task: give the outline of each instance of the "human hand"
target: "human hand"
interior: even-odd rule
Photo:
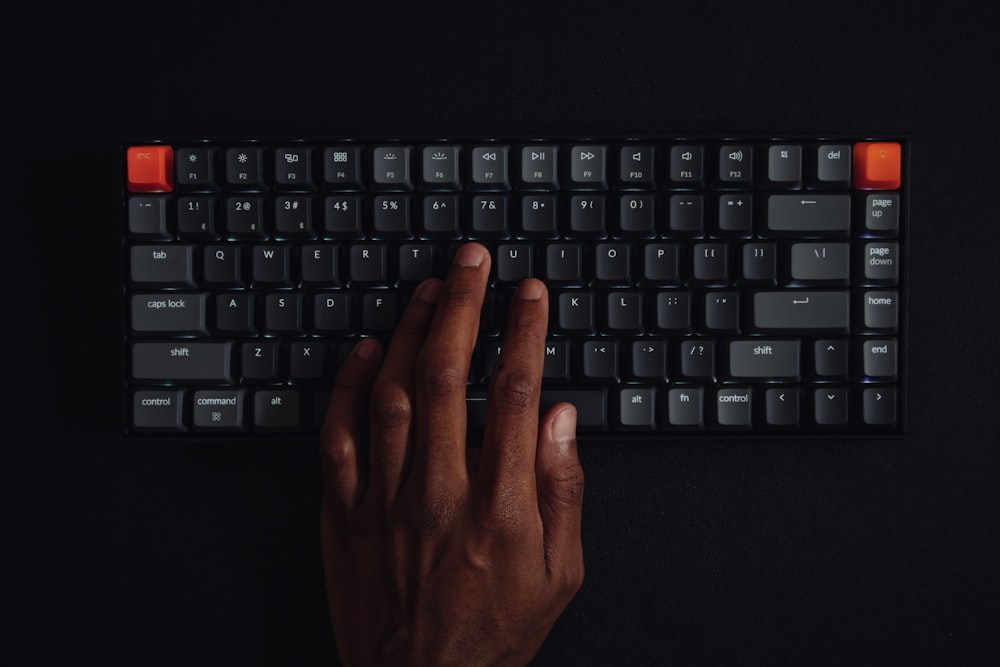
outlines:
[[[570,403],[554,405],[539,422],[538,413],[549,297],[541,281],[524,280],[508,307],[501,355],[491,378],[483,441],[480,449],[467,447],[465,390],[491,261],[487,250],[474,243],[459,248],[446,281],[427,280],[417,288],[384,355],[377,340],[361,340],[345,361],[335,381],[320,441],[325,486],[320,521],[329,610],[340,659],[348,666],[446,665],[525,665],[533,655],[582,583],[584,571],[580,532],[583,476],[576,449],[576,410]],[[362,442],[365,413],[369,413],[368,448]]]

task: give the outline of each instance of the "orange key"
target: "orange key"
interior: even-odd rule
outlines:
[[[901,145],[896,142],[859,142],[854,145],[853,156],[854,188],[865,190],[874,190],[878,189],[893,190],[900,188],[901,183]]]
[[[164,145],[151,145],[147,146],[132,146],[127,149],[127,187],[130,192],[171,192],[173,188],[173,152],[172,147]]]

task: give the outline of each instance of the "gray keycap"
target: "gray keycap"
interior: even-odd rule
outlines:
[[[765,393],[765,418],[768,425],[777,426],[793,426],[798,424],[800,420],[799,410],[800,396],[798,389],[786,388],[770,388]]]
[[[814,390],[814,415],[816,423],[820,425],[841,426],[848,424],[848,393],[846,388],[840,387],[821,387]]]
[[[594,187],[606,187],[607,183],[606,170],[606,157],[607,147],[603,145],[578,145],[570,147],[570,179],[575,184]]]
[[[704,412],[703,408],[704,398],[704,389],[700,387],[673,388],[668,392],[667,401],[667,413],[669,424],[677,427],[700,428],[704,427]]]
[[[867,279],[888,284],[897,284],[899,276],[899,247],[896,241],[866,243],[864,247],[864,274]]]
[[[897,419],[896,392],[895,387],[869,387],[863,391],[863,418],[865,423],[869,425],[890,426],[895,424]]]
[[[654,427],[655,405],[655,389],[638,387],[621,389],[619,397],[619,421],[622,426],[640,428],[650,428]]]
[[[231,370],[232,342],[190,342],[183,339],[172,342],[142,342],[134,343],[131,350],[133,379],[140,382],[162,383],[167,381],[188,382],[210,382],[229,383],[233,381]]]
[[[521,179],[525,184],[542,187],[557,187],[556,163],[558,152],[558,145],[530,145],[522,148],[521,155]]]
[[[791,274],[793,279],[807,281],[835,281],[844,284],[848,283],[850,270],[849,247],[848,243],[796,243],[791,246]]]
[[[158,287],[194,287],[193,268],[193,245],[142,245],[132,247],[130,253],[130,274],[133,284],[152,284]]]
[[[130,237],[138,239],[169,239],[169,234],[167,230],[167,198],[162,196],[136,196],[130,198],[128,204],[128,229]]]
[[[845,187],[849,185],[851,174],[851,146],[846,144],[837,145],[821,145],[817,147],[817,178],[820,183],[826,186],[840,186]]]
[[[244,429],[245,399],[246,389],[227,389],[225,390],[201,390],[194,393],[192,404],[192,420],[194,427],[203,429],[236,430]]]
[[[460,184],[458,169],[460,147],[451,145],[424,146],[422,153],[422,179],[426,184],[444,188],[459,188]]]
[[[898,293],[894,290],[887,290],[883,291],[867,291],[863,297],[864,321],[865,327],[876,329],[895,330],[898,323]]]
[[[410,155],[412,150],[412,146],[381,146],[372,149],[372,155],[373,183],[379,186],[397,189],[411,189],[413,185],[410,172]]]
[[[300,392],[288,390],[259,390],[254,395],[253,419],[255,427],[262,429],[297,429],[301,424]]]
[[[849,294],[847,290],[827,291],[812,291],[785,290],[756,292],[753,299],[753,320],[755,327],[761,330],[772,331],[792,329],[815,329],[834,330],[846,332],[849,325]]]
[[[161,292],[133,294],[131,301],[131,322],[132,330],[137,333],[171,333],[183,335],[207,335],[206,312],[208,293]]]
[[[895,339],[866,339],[863,345],[863,368],[865,376],[882,379],[896,379],[898,364],[897,344]]]
[[[509,147],[505,145],[475,146],[471,152],[472,156],[471,165],[471,179],[474,184],[482,186],[489,186],[505,188],[509,187],[508,170],[508,155]]]
[[[798,380],[800,375],[800,340],[782,340],[754,339],[733,341],[729,345],[729,370],[732,377],[741,379],[778,380]]]
[[[866,227],[871,231],[894,232],[898,229],[899,211],[899,195],[895,193],[879,193],[868,195],[865,202],[866,220]]]
[[[816,194],[808,193],[772,195],[767,200],[767,226],[769,230],[784,232],[838,232],[844,235],[849,231],[851,219],[851,199],[849,194]]]
[[[725,427],[738,427],[749,428],[751,424],[752,404],[752,394],[751,389],[743,387],[720,389],[716,394],[716,420],[719,425]]]
[[[137,429],[155,431],[186,431],[183,418],[184,390],[168,389],[162,390],[144,390],[136,391],[133,396],[132,425]]]
[[[773,184],[790,188],[801,186],[802,178],[802,146],[794,144],[788,145],[773,145],[768,148],[768,181]]]

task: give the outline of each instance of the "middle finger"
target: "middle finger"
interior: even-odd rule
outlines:
[[[478,333],[481,309],[490,269],[490,258],[487,249],[478,244],[466,244],[459,248],[440,294],[426,342],[417,363],[417,375],[415,380],[416,410],[413,474],[420,475],[428,488],[439,488],[441,484],[467,483],[466,452],[466,387],[472,355]]]

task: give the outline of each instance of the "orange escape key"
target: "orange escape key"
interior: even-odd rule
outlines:
[[[901,184],[901,145],[896,142],[860,142],[855,144],[853,152],[854,160],[853,168],[854,176],[854,187],[863,190],[891,190],[898,189]]]
[[[127,149],[126,157],[127,165],[127,187],[130,192],[171,192],[173,188],[173,152],[172,147],[164,145],[149,145],[145,146],[132,146]]]

